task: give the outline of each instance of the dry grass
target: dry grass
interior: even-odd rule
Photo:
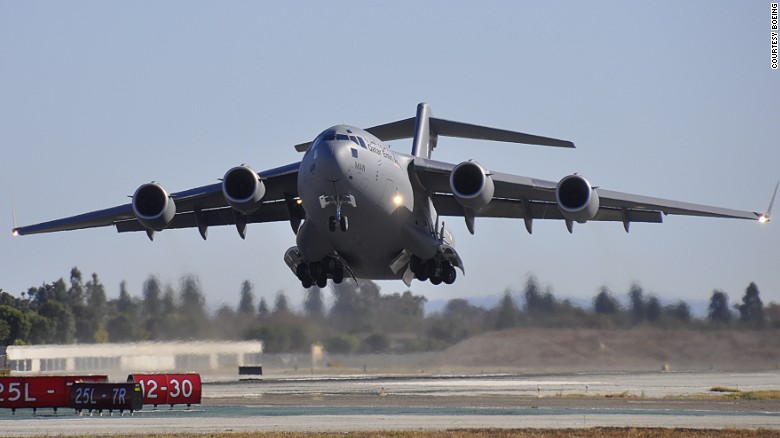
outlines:
[[[722,393],[719,398],[742,400],[780,400],[780,390],[741,391],[741,390],[734,388],[719,386],[715,386],[710,389],[711,392]]]
[[[186,434],[135,435],[122,435],[126,438],[179,438],[184,437],[193,438],[214,438],[218,437],[241,438],[402,438],[536,438],[562,438],[566,437],[591,438],[606,438],[619,437],[642,438],[647,437],[670,438],[699,438],[704,437],[727,438],[748,438],[759,437],[780,438],[780,431],[761,429],[750,430],[744,429],[732,429],[716,430],[656,428],[626,428],[604,427],[598,428],[549,430],[545,429],[528,429],[506,430],[493,429],[479,430],[453,430],[441,432],[412,431],[404,432],[362,432],[340,433],[286,433],[282,432],[266,433],[232,433]]]

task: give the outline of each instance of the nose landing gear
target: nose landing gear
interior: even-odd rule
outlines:
[[[329,229],[331,232],[335,232],[337,228],[344,232],[348,231],[349,226],[348,221],[348,217],[345,215],[341,215],[340,208],[341,207],[337,207],[337,215],[329,217]]]
[[[353,195],[349,195],[341,196],[342,195],[330,196],[322,195],[318,198],[322,209],[331,206],[336,206],[336,212],[335,216],[330,216],[328,222],[328,227],[331,232],[335,232],[338,228],[343,232],[347,232],[349,227],[348,219],[347,216],[342,214],[342,208],[344,205],[348,205],[352,207],[356,207],[355,199]]]

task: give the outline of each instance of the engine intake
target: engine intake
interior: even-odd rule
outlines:
[[[172,221],[176,212],[176,208],[175,203],[163,187],[156,183],[148,183],[140,186],[135,192],[132,198],[132,205],[133,211],[138,221],[147,228],[156,231],[160,231],[166,228]]]
[[[593,218],[597,214],[599,207],[599,198],[595,189],[593,189],[589,181],[580,175],[575,174],[566,176],[560,180],[556,188],[556,200],[563,215],[566,219],[583,223]]]
[[[459,164],[454,168],[450,175],[450,184],[452,192],[456,200],[463,206],[477,211],[482,209],[492,200],[495,188],[492,178],[488,172],[480,165],[473,161],[467,161]]]
[[[260,178],[254,170],[246,166],[237,166],[226,172],[223,179],[222,186],[223,194],[229,205],[235,209],[244,213],[250,213],[258,209],[261,201],[265,194],[265,187]]]

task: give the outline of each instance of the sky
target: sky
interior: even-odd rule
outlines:
[[[288,223],[250,225],[244,242],[233,227],[212,228],[205,243],[194,229],[159,232],[151,243],[143,233],[116,233],[113,227],[12,238],[12,204],[20,226],[127,203],[137,186],[155,180],[172,192],[216,182],[230,167],[245,163],[260,171],[298,161],[293,145],[310,140],[327,127],[342,123],[366,127],[414,116],[417,103],[427,101],[436,117],[572,140],[577,150],[442,138],[432,158],[455,163],[473,158],[490,170],[556,181],[577,171],[605,189],[752,211],[765,211],[780,173],[780,71],[770,69],[770,2],[696,1],[624,2],[410,1],[376,2],[30,1],[0,1],[0,230],[0,288],[17,295],[31,287],[68,277],[72,266],[99,275],[110,297],[118,295],[119,283],[126,279],[130,292],[137,295],[149,274],[175,286],[184,274],[198,275],[210,306],[237,304],[242,281],[253,281],[256,295],[270,301],[282,289],[292,303],[300,303],[305,292],[283,261],[283,253],[296,243]],[[764,302],[780,302],[780,223],[668,216],[663,224],[633,224],[627,235],[619,222],[577,224],[571,236],[560,221],[536,222],[530,236],[519,219],[477,219],[475,236],[470,236],[462,220],[448,219],[467,273],[451,286],[414,282],[410,290],[431,300],[488,296],[521,289],[531,274],[560,297],[592,298],[603,285],[623,297],[634,281],[663,300],[707,300],[715,288],[727,292],[735,303],[750,282],[757,282]],[[402,281],[380,282],[383,294],[408,290]],[[409,153],[411,140],[391,142],[392,149]]]

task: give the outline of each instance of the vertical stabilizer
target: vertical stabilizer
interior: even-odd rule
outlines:
[[[431,128],[430,120],[431,116],[430,106],[426,103],[420,103],[417,108],[417,112],[415,122],[415,131],[412,149],[412,155],[417,157],[430,158],[432,150],[436,147],[437,135]]]

